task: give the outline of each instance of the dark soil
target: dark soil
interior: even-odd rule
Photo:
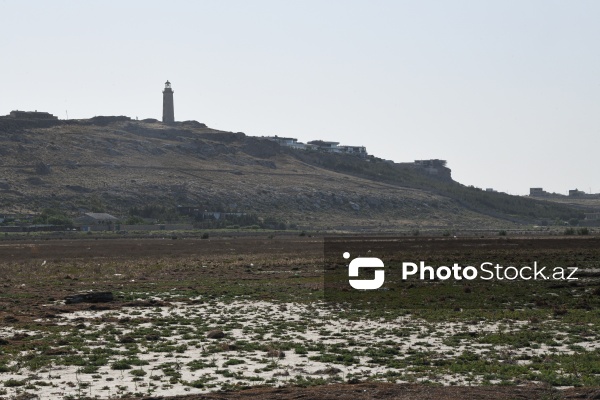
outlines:
[[[347,399],[357,400],[378,399],[423,400],[473,400],[477,399],[488,400],[545,399],[551,400],[568,399],[600,399],[600,388],[576,388],[561,390],[546,387],[534,386],[515,387],[507,386],[463,387],[445,387],[411,384],[362,383],[360,384],[336,384],[305,388],[299,387],[271,388],[256,388],[234,392],[208,393],[210,394],[168,397],[145,397],[136,399],[155,400],[247,399],[271,399],[275,400],[310,399],[332,400]]]

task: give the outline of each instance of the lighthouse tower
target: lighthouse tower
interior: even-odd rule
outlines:
[[[162,123],[174,123],[174,112],[173,91],[171,87],[171,83],[167,80],[165,84],[165,87],[163,91],[163,110]]]

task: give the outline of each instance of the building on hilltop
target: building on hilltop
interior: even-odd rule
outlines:
[[[340,153],[354,155],[358,156],[366,159],[367,155],[366,147],[362,146],[357,146],[339,145],[339,142],[335,142],[316,140],[311,141],[306,144],[298,141],[296,138],[284,137],[277,136],[264,137],[265,139],[276,142],[281,146],[296,149],[321,151],[331,153]]]
[[[422,169],[426,172],[431,175],[436,175],[440,174],[441,175],[445,172],[447,163],[446,160],[434,159],[430,159],[428,160],[415,160],[414,165]]]
[[[16,119],[45,119],[56,120],[59,118],[47,112],[29,111],[23,111],[15,110],[10,112],[9,117]]]
[[[439,167],[446,167],[447,162],[446,160],[434,159],[430,159],[426,160],[415,160],[413,164],[421,166],[425,168],[432,167],[434,168]]]
[[[174,110],[173,91],[171,87],[171,83],[167,80],[165,84],[165,87],[163,91],[163,110],[162,123],[171,123],[175,122],[174,117]]]
[[[538,187],[534,188],[530,188],[530,192],[529,196],[538,197],[542,197],[547,196],[550,194],[542,189],[544,188]]]
[[[263,137],[266,139],[272,141],[277,142],[280,146],[287,147],[294,149],[299,149],[303,150],[307,148],[307,145],[297,141],[299,140],[295,138],[285,137],[280,137],[276,135],[275,136]]]
[[[447,161],[439,159],[429,159],[427,160],[416,160],[412,163],[408,162],[394,163],[396,165],[401,168],[408,168],[434,176],[446,180],[451,180],[451,170],[447,166]]]
[[[342,153],[350,154],[359,156],[360,157],[365,158],[367,155],[366,147],[362,146],[356,146],[340,145],[338,147]]]
[[[569,190],[568,195],[570,197],[581,197],[586,196],[586,193],[577,189],[572,189],[574,190]]]
[[[296,138],[282,137],[275,135],[276,136],[269,137],[265,137],[266,139],[277,142],[279,145],[290,147],[297,143],[298,143]]]
[[[318,140],[314,140],[307,143],[308,144],[314,146],[319,150],[326,152],[333,153],[340,153],[341,151],[338,146],[340,142],[326,141]]]

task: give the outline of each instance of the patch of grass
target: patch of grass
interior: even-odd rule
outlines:
[[[142,377],[148,374],[143,370],[141,369],[135,369],[137,370],[133,370],[129,371],[130,374],[137,377]]]
[[[244,360],[232,358],[223,363],[223,366],[226,366],[243,364],[246,362]]]
[[[127,370],[132,368],[132,365],[126,360],[120,360],[113,362],[111,365],[111,369],[116,370]]]
[[[27,379],[19,380],[11,378],[5,381],[4,382],[4,386],[7,387],[18,387],[23,386],[27,384]]]

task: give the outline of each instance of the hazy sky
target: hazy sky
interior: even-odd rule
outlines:
[[[455,179],[465,184],[525,195],[532,185],[563,193],[570,189],[600,192],[598,158],[600,138],[600,1],[548,0],[450,1],[249,0],[181,1],[0,1],[0,70],[4,78],[0,99],[0,115],[15,109],[48,111],[62,118],[88,118],[97,115],[125,115],[135,118],[161,118],[164,81],[171,80],[174,92],[176,120],[195,119],[217,129],[244,132],[253,136],[274,135],[295,137],[302,141],[321,139],[366,146],[370,154],[397,161],[436,158],[446,159]]]

